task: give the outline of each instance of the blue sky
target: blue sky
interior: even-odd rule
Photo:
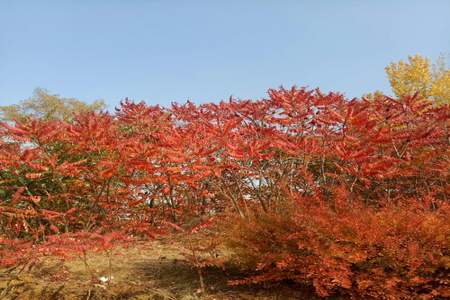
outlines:
[[[441,54],[448,55],[450,51],[450,1],[379,0],[325,1],[204,0],[173,1],[169,0],[127,1],[110,0],[46,1],[0,0],[0,104],[15,103],[30,96],[37,86],[67,97],[75,97],[89,102],[95,99],[104,99],[112,109],[124,96],[150,103],[166,105],[173,101],[183,102],[188,99],[198,102],[217,101],[233,96],[240,98],[257,98],[265,96],[267,88],[294,85],[344,92],[348,97],[359,96],[366,92],[380,89],[387,92],[389,88],[383,68],[390,62],[405,58],[409,55],[419,53],[434,59]]]

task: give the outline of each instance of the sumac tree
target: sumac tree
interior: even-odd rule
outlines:
[[[86,242],[86,246],[104,245],[105,249],[116,243],[138,237],[148,237],[169,232],[173,228],[202,228],[201,222],[211,223],[210,218],[228,226],[218,226],[217,236],[222,236],[231,250],[240,253],[240,263],[256,272],[254,276],[236,281],[242,283],[290,279],[313,284],[321,296],[339,292],[379,298],[385,288],[393,287],[392,297],[405,297],[445,295],[449,282],[439,276],[448,271],[449,248],[448,229],[449,212],[448,208],[450,165],[449,105],[434,106],[419,94],[402,97],[401,101],[378,94],[370,99],[345,99],[342,94],[294,88],[269,90],[268,99],[226,101],[196,105],[190,102],[166,108],[124,100],[113,114],[89,112],[78,114],[69,122],[59,120],[27,119],[14,125],[2,123],[0,129],[0,264],[7,265],[35,255],[35,248],[42,253],[67,254],[74,250],[73,244],[91,238],[95,241],[104,237],[104,242]],[[424,240],[432,246],[426,254]]]

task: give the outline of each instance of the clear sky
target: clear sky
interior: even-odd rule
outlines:
[[[390,91],[383,68],[389,63],[417,53],[433,58],[450,53],[450,0],[387,0],[323,1],[205,0],[146,0],[112,0],[44,1],[0,0],[0,104],[15,103],[30,96],[34,88],[41,87],[64,96],[90,101],[102,98],[113,108],[124,97],[165,105],[173,101],[183,102],[188,99],[198,102],[217,101],[233,96],[240,98],[257,98],[265,96],[267,88],[294,85],[344,92],[349,98],[378,89]]]

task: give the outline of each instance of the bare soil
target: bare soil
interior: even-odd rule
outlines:
[[[216,268],[210,268],[203,270],[206,290],[201,292],[197,271],[190,266],[184,259],[179,248],[174,244],[164,240],[156,240],[126,248],[116,249],[109,255],[105,253],[92,253],[87,256],[87,267],[81,258],[65,261],[50,257],[29,269],[23,270],[12,270],[0,269],[0,299],[83,299],[87,300],[100,299],[151,299],[160,300],[179,299],[184,300],[205,299],[317,299],[309,288],[299,286],[287,283],[273,285],[237,287],[228,285],[226,281],[239,277],[238,272]]]

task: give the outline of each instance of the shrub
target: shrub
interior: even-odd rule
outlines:
[[[194,220],[231,219],[234,230],[224,229],[223,235],[238,249],[233,243],[255,247],[255,255],[243,256],[240,262],[260,269],[262,278],[253,277],[253,281],[292,279],[314,283],[320,295],[346,291],[360,295],[379,297],[382,287],[392,286],[392,296],[445,294],[448,283],[438,275],[446,270],[438,256],[447,259],[449,239],[440,236],[448,233],[448,204],[450,175],[449,140],[450,109],[448,105],[434,107],[431,102],[416,95],[393,99],[379,94],[371,99],[346,99],[342,94],[294,88],[269,90],[269,98],[259,100],[231,100],[218,103],[173,105],[169,109],[124,100],[114,113],[81,113],[68,121],[27,119],[22,122],[0,124],[0,264],[11,264],[34,256],[36,251],[66,255],[75,250],[72,243],[98,244],[107,249],[112,245],[109,237],[118,242],[134,237],[151,237],[169,232],[168,228],[183,228],[189,233]],[[284,249],[284,259],[278,260],[279,249]],[[265,266],[264,261],[274,263],[277,267]],[[306,242],[299,250],[298,239]],[[105,241],[96,243],[102,235]]]
[[[377,209],[356,205],[343,207],[337,210],[323,204],[302,201],[292,203],[276,212],[255,211],[246,218],[230,217],[222,226],[222,234],[227,248],[233,252],[233,261],[254,275],[232,281],[231,284],[246,284],[286,280],[313,285],[318,295],[325,296],[333,294],[350,295],[360,299],[425,299],[450,296],[450,280],[448,276],[450,269],[450,206],[445,202],[439,208],[433,211],[412,203],[399,206],[388,206]]]

